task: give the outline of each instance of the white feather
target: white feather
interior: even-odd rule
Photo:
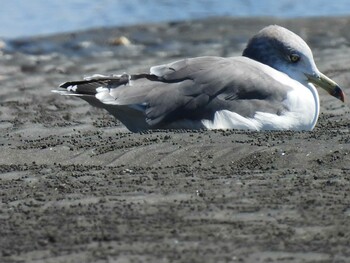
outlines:
[[[107,75],[97,74],[92,74],[94,75],[86,76],[85,75],[84,80],[88,81],[98,78],[105,78],[109,77]]]
[[[69,86],[68,85],[67,90],[72,92],[76,92],[77,88],[77,85],[71,85],[73,86]]]
[[[227,110],[222,110],[215,113],[213,120],[201,120],[204,126],[209,129],[238,129],[261,130],[311,130],[315,127],[319,114],[319,97],[316,88],[312,85],[303,80],[297,81],[289,77],[285,74],[262,64],[261,63],[262,70],[266,71],[269,75],[282,84],[290,87],[291,91],[288,92],[287,97],[283,103],[288,110],[280,115],[263,112],[256,112],[253,118],[248,118]],[[304,86],[301,82],[305,82]]]

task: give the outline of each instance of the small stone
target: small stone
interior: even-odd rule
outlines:
[[[117,37],[110,40],[109,43],[110,45],[117,46],[127,46],[131,45],[131,41],[127,38],[124,36],[120,36],[122,37]]]

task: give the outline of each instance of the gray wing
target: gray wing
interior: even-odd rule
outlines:
[[[263,65],[247,58],[241,58],[199,57],[177,61],[169,64],[152,67],[149,74],[122,75],[113,78],[95,79],[79,83],[75,82],[66,83],[61,86],[65,88],[74,84],[76,88],[75,92],[80,93],[88,87],[89,94],[98,87],[96,96],[102,103],[112,105],[128,105],[143,111],[146,117],[146,122],[151,126],[162,126],[162,123],[170,123],[177,120],[186,119],[194,120],[199,119],[212,119],[216,111],[227,109],[246,117],[253,117],[257,111],[261,111],[279,114],[285,110],[281,102],[285,99],[289,88],[279,83],[261,69]]]
[[[170,90],[163,88],[159,88],[150,93],[148,99],[148,108],[146,112],[146,116],[151,124],[156,124],[162,120],[166,120],[171,121],[184,118],[195,119],[212,119],[216,111],[222,110],[226,109],[237,113],[245,117],[252,117],[258,111],[280,114],[286,109],[281,102],[286,98],[287,93],[290,88],[278,82],[265,72],[262,68],[266,66],[252,60],[245,58],[200,57],[200,58],[187,59],[178,61],[167,65],[158,66],[151,68],[151,73],[159,77],[162,81],[171,84],[176,84]]]

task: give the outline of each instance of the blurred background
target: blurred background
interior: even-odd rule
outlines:
[[[350,15],[350,4],[348,0],[277,0],[266,0],[262,1],[254,0],[141,0],[63,0],[13,0],[9,1],[1,1],[0,16],[0,38],[13,38],[73,31],[97,27],[119,26],[146,23],[195,19],[213,16],[248,17],[256,17],[271,16],[285,18],[307,17],[314,16],[345,16]]]

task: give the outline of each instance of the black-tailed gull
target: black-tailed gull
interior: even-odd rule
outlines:
[[[81,81],[72,81],[61,84],[60,89],[54,91],[64,95],[71,95],[80,97],[92,105],[105,109],[119,120],[131,131],[135,132],[150,129],[238,129],[261,130],[312,130],[315,126],[320,112],[319,96],[314,84],[324,89],[332,96],[344,101],[344,94],[338,85],[319,71],[314,61],[312,52],[306,43],[297,35],[282,27],[274,25],[264,28],[251,39],[240,57],[225,58],[208,56],[184,59],[168,64],[150,67],[150,73],[116,75],[110,76],[96,75],[88,77]]]

